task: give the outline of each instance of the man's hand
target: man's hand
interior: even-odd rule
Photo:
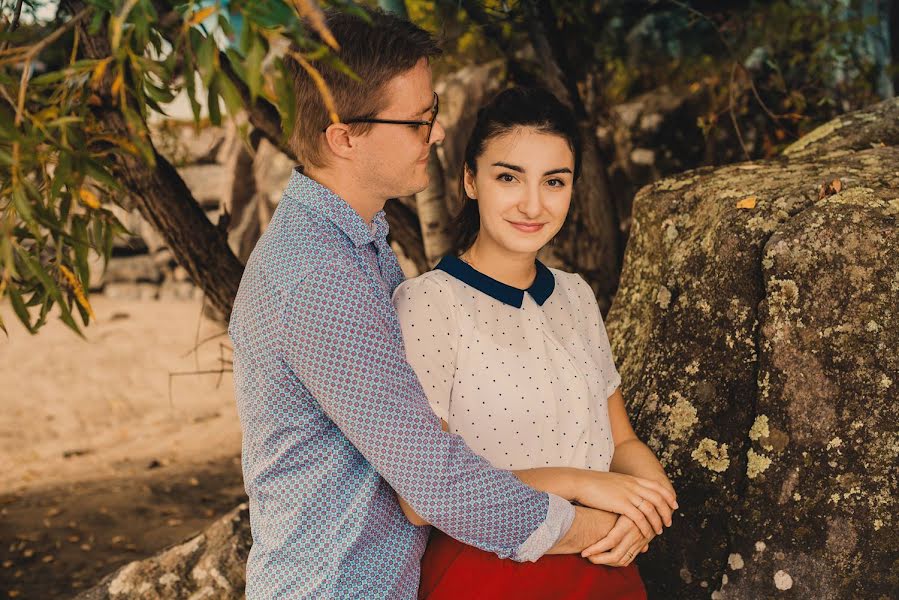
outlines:
[[[648,550],[648,544],[656,536],[652,534],[648,537],[644,536],[639,527],[626,515],[620,515],[614,526],[607,536],[595,544],[582,551],[581,555],[594,564],[602,564],[610,566],[623,567],[627,566],[636,558],[637,554]]]
[[[662,534],[662,525],[671,526],[673,509],[677,507],[676,497],[671,487],[649,479],[620,473],[579,471],[574,500],[580,504],[594,508],[627,516],[648,537],[652,537],[652,529],[657,534]]]
[[[619,516],[614,513],[576,505],[574,521],[569,529],[562,537],[546,554],[575,554],[580,553],[598,540],[604,539],[612,530]]]

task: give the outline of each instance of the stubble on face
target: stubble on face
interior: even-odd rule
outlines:
[[[429,184],[429,178],[427,161],[431,145],[442,139],[442,128],[434,127],[441,132],[439,136],[431,134],[431,144],[424,143],[424,127],[417,130],[409,126],[393,124],[375,125],[365,140],[365,150],[364,177],[386,198],[409,196],[425,190]],[[379,118],[403,120],[428,120],[433,99],[433,88],[431,84],[431,68],[426,59],[422,59],[411,69],[386,83],[385,96],[388,100],[388,106],[378,114]]]

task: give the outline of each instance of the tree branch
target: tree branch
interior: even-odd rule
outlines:
[[[228,245],[226,234],[210,222],[182,178],[171,164],[154,149],[155,166],[149,166],[133,155],[120,155],[111,169],[124,183],[140,213],[161,235],[181,266],[185,268],[194,282],[203,289],[211,306],[227,319],[242,276],[243,267]],[[106,22],[95,35],[80,21],[79,31],[84,41],[83,52],[87,58],[102,59],[110,55]],[[113,135],[126,138],[132,135],[123,114],[105,102],[95,112],[106,130]],[[64,0],[74,13],[78,13],[86,7],[82,0]]]

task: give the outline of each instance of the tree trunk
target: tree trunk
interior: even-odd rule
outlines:
[[[439,259],[450,250],[451,240],[449,229],[450,217],[447,201],[447,193],[444,183],[444,172],[435,148],[432,147],[428,162],[428,169],[430,180],[429,188],[415,195],[417,213],[421,228],[424,251],[426,258],[427,266],[426,270],[433,267]]]
[[[211,223],[174,167],[154,149],[156,165],[151,167],[132,155],[121,155],[112,168],[143,217],[160,233],[178,261],[188,272],[192,280],[203,290],[210,305],[227,320],[244,268],[229,247],[224,229],[217,227]],[[99,60],[110,55],[106,22],[95,35],[90,32],[87,21],[82,21],[78,26],[85,57]],[[133,135],[121,113],[110,105],[107,99],[96,112],[109,134],[127,139]],[[74,13],[85,7],[81,0],[65,0]]]

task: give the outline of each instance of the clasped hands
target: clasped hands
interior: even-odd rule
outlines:
[[[581,555],[595,564],[604,564],[610,566],[628,566],[638,554],[648,550],[649,542],[663,531],[663,525],[671,527],[673,511],[678,508],[675,491],[667,479],[662,482],[615,472],[591,472],[578,487],[575,501],[584,506],[618,514],[618,519],[605,537],[582,551]]]

